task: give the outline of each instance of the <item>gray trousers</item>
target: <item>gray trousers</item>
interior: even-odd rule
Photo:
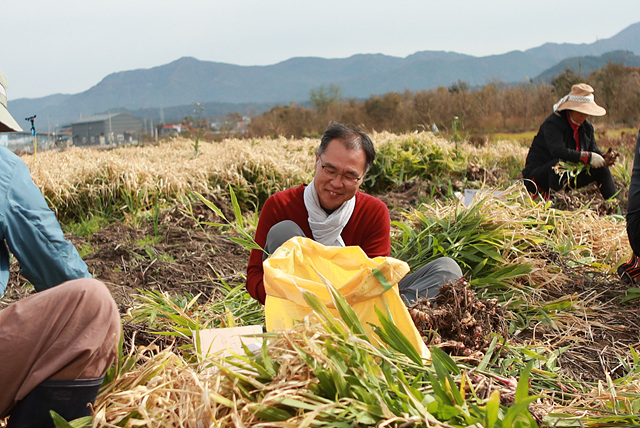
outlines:
[[[416,272],[411,272],[401,279],[398,284],[400,295],[407,306],[411,305],[417,300],[421,298],[427,298],[432,299],[438,294],[441,287],[446,283],[453,282],[462,277],[462,271],[458,264],[452,259],[448,257],[442,257],[428,263],[420,268]],[[294,222],[289,220],[285,220],[274,225],[268,232],[265,245],[263,259],[264,260],[286,241],[293,237],[297,236],[306,237],[301,228]]]

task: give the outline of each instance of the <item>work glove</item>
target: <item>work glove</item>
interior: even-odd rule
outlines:
[[[589,161],[589,165],[593,167],[598,168],[605,166],[605,161],[603,157],[599,154],[595,152],[591,152],[590,160]]]

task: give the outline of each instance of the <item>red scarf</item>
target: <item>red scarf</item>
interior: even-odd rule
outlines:
[[[572,120],[569,112],[567,112],[567,119],[570,125],[574,132],[574,139],[576,142],[576,151],[580,151],[580,144],[579,131],[580,125],[577,124]]]

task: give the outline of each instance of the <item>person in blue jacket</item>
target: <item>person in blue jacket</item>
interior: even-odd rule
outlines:
[[[49,411],[53,410],[68,420],[92,414],[89,405],[94,401],[106,370],[114,360],[121,327],[118,309],[107,287],[101,282],[92,278],[86,265],[73,245],[66,240],[55,215],[48,206],[41,192],[32,180],[28,167],[19,157],[4,147],[0,147],[0,294],[4,294],[9,279],[10,253],[15,257],[25,278],[32,284],[37,292],[0,310],[0,418],[9,415],[7,427],[54,427]],[[7,77],[0,71],[0,132],[18,132],[22,129],[8,112],[6,92]]]
[[[554,105],[554,112],[543,122],[534,138],[526,159],[525,167],[522,172],[525,186],[531,194],[548,199],[550,189],[558,191],[566,187],[579,188],[595,182],[604,198],[609,199],[615,196],[617,192],[609,167],[596,143],[593,125],[588,121],[589,116],[602,116],[606,114],[606,110],[595,103],[592,87],[584,83],[573,85],[571,92]],[[589,167],[570,179],[565,175],[559,174],[553,169],[560,161],[566,161],[585,164]]]

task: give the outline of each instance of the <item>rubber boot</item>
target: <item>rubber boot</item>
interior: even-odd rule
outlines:
[[[94,403],[104,377],[99,378],[70,380],[45,380],[37,386],[26,396],[16,404],[10,413],[10,417],[7,424],[7,428],[46,428],[55,426],[49,410],[55,411],[67,421],[90,415],[92,411],[89,405]]]

